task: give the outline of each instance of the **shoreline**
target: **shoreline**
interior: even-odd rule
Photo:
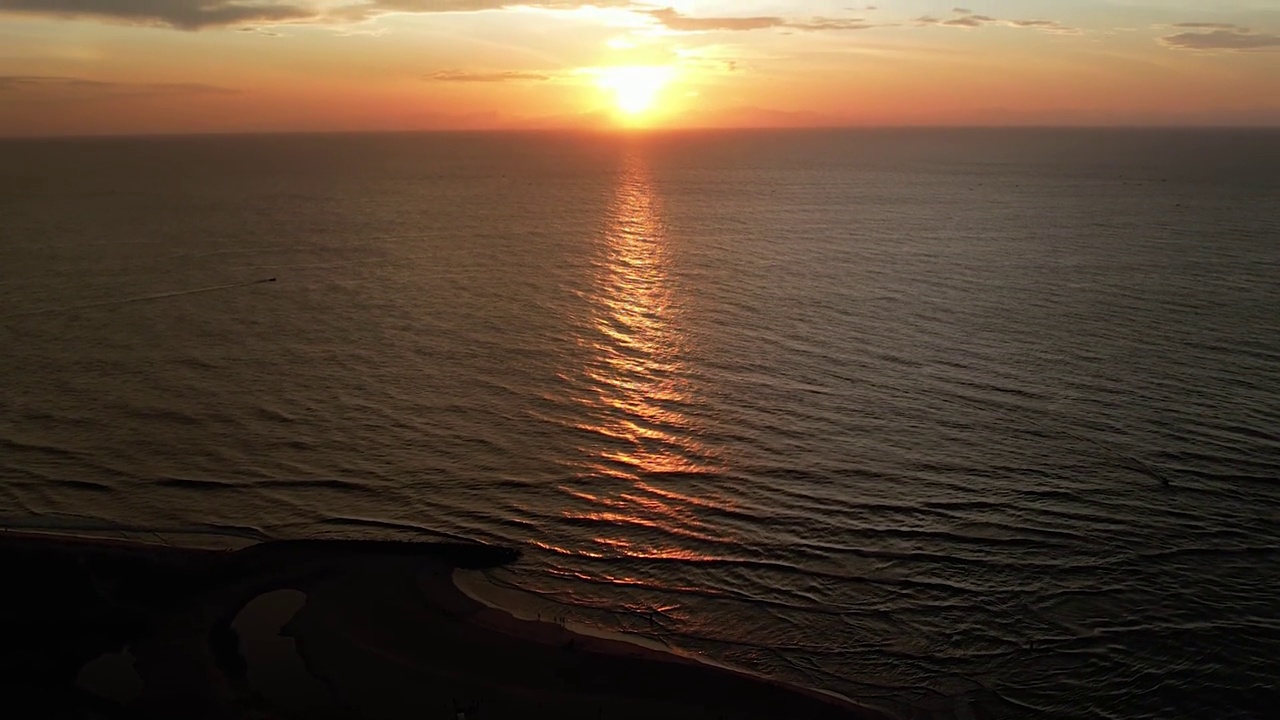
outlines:
[[[365,720],[412,718],[523,718],[536,711],[562,719],[673,720],[723,718],[750,720],[887,720],[889,715],[846,698],[787,684],[683,654],[655,642],[559,623],[526,619],[490,602],[464,579],[469,572],[514,561],[517,551],[480,545],[378,541],[279,541],[233,550],[192,549],[110,538],[0,532],[0,561],[6,562],[14,591],[0,598],[3,630],[11,634],[0,685],[35,698],[63,692],[74,705],[78,674],[90,663],[126,649],[142,688],[133,700],[118,706],[122,713],[216,720],[359,717]],[[280,670],[294,650],[306,673]]]
[[[571,637],[585,648],[603,654],[633,655],[653,659],[661,662],[690,663],[776,686],[787,690],[804,694],[858,713],[885,713],[881,709],[859,702],[838,693],[784,681],[753,671],[717,661],[702,655],[684,650],[645,636],[602,630],[571,621],[558,623],[529,617],[496,599],[494,595],[520,594],[533,596],[523,591],[507,589],[493,584],[484,576],[482,571],[457,569],[452,572],[453,581],[459,591],[487,609],[520,623],[534,623],[561,628],[566,636]],[[504,619],[497,624],[510,626],[513,634],[521,630]],[[478,615],[488,615],[487,611],[482,611]]]

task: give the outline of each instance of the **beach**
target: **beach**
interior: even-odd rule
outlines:
[[[472,599],[455,584],[454,572],[512,558],[506,549],[391,542],[300,541],[262,544],[236,551],[184,549],[127,541],[9,532],[0,537],[0,554],[20,575],[5,609],[11,624],[18,610],[27,632],[15,634],[6,671],[13,690],[45,695],[74,684],[78,690],[64,700],[68,717],[95,717],[286,718],[497,718],[533,716],[567,718],[881,718],[879,713],[836,698],[716,667],[638,644],[577,633],[554,621],[523,620]],[[43,584],[35,573],[63,572],[59,581]]]

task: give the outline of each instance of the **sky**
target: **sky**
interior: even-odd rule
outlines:
[[[948,2],[893,0],[672,0],[644,3],[621,0],[227,0],[0,0],[0,136],[307,131],[583,128],[629,130],[696,127],[1055,125],[1280,125],[1280,0],[957,0]]]

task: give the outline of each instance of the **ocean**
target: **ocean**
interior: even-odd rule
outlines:
[[[1280,131],[1257,130],[1023,130],[698,131],[623,135],[553,133],[161,137],[0,141],[0,525],[78,529],[125,526],[169,539],[199,532],[253,537],[466,538],[521,547],[522,561],[489,577],[578,624],[644,634],[690,652],[883,707],[903,718],[1233,719],[1271,717],[1280,692]]]

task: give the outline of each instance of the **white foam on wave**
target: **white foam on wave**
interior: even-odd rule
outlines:
[[[504,612],[522,620],[556,624],[575,634],[626,643],[646,649],[679,655],[678,651],[660,640],[638,635],[610,631],[564,618],[561,604],[544,599],[536,594],[500,586],[490,581],[482,571],[474,570],[454,569],[453,576],[454,584],[468,597],[484,605]]]
[[[657,639],[635,634],[611,631],[569,620],[562,615],[561,605],[532,593],[498,585],[489,580],[482,570],[455,569],[452,576],[454,583],[466,596],[486,606],[506,613],[520,620],[555,623],[576,634],[625,643],[646,649],[665,653],[737,674],[822,695],[851,706],[880,709],[869,703],[857,702],[846,696],[832,691],[780,681],[764,674],[718,661],[701,654],[684,650]]]

